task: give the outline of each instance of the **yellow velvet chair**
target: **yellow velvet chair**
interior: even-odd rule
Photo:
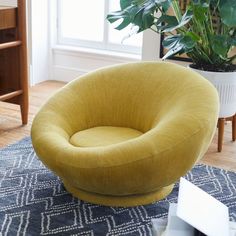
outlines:
[[[163,198],[171,192],[174,183],[189,170],[206,151],[214,133],[217,121],[219,108],[217,92],[211,84],[197,73],[178,65],[162,62],[139,62],[105,68],[92,72],[73,81],[59,91],[43,106],[34,119],[32,127],[32,140],[35,151],[44,164],[58,175],[64,183],[66,189],[75,196],[83,200],[94,203],[113,206],[132,206],[151,203]]]

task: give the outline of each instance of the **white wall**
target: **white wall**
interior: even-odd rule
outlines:
[[[49,76],[50,60],[49,27],[49,19],[48,14],[49,16],[48,0],[30,0],[30,22],[29,32],[30,38],[29,42],[31,69],[30,73],[32,82],[34,84],[50,79]]]
[[[142,60],[151,61],[149,60],[153,61],[160,60],[160,56],[159,58],[160,52],[160,35],[150,30],[146,30],[143,35],[143,39],[142,54]]]
[[[68,82],[81,75],[102,67],[123,63],[135,61],[141,60],[136,57],[126,57],[121,54],[107,54],[103,52],[94,50],[89,51],[80,49],[70,48],[57,48],[57,47],[53,49],[52,58],[52,79],[63,81],[68,81]]]

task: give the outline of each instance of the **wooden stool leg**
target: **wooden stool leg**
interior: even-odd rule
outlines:
[[[25,125],[28,123],[28,108],[24,105],[26,104],[22,104],[21,106],[20,104],[21,112],[22,124]]]
[[[224,126],[225,118],[219,118],[218,121],[218,152],[221,152],[222,150],[223,141],[224,131]]]
[[[18,35],[20,42],[21,40],[21,45],[19,48],[19,58],[20,76],[19,74],[20,80],[20,88],[22,89],[23,93],[21,97],[20,98],[20,103],[21,111],[22,123],[23,125],[27,124],[28,120],[28,98],[28,73],[27,42],[27,30],[26,15],[26,1],[24,0],[17,0],[18,10],[17,20],[18,24]]]
[[[232,140],[235,141],[236,139],[236,113],[233,117],[232,122]]]
[[[22,124],[25,125],[28,123],[28,111],[29,107],[28,100],[28,93],[24,94],[23,94],[20,99],[20,106],[21,112]]]

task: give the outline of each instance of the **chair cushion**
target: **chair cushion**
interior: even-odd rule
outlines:
[[[103,126],[101,127],[96,127],[80,131],[71,136],[70,141],[71,144],[78,147],[88,147],[105,146],[114,144],[126,141],[137,137],[143,134],[139,131],[131,128],[121,127]]]

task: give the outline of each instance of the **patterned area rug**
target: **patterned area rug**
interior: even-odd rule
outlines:
[[[30,138],[27,138],[0,151],[0,235],[8,236],[23,235],[51,235],[112,236],[122,235],[131,236],[142,236],[151,235],[151,228],[150,221],[154,218],[163,218],[167,217],[169,202],[177,202],[178,186],[176,183],[174,190],[166,199],[149,205],[129,208],[122,208],[106,207],[87,203],[73,197],[65,190],[59,178],[49,171],[45,167],[38,159],[33,150]],[[231,220],[236,221],[236,173],[230,172],[215,168],[203,165],[198,165],[193,169],[185,177],[190,181],[221,201],[229,207],[230,215]]]

